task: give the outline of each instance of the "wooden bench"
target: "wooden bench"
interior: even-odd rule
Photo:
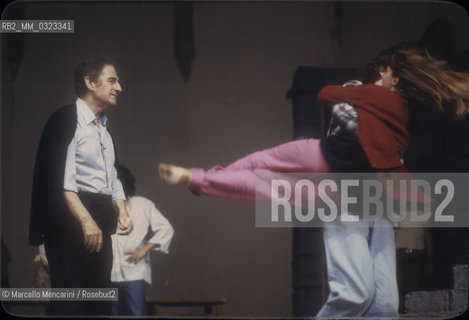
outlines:
[[[223,316],[224,310],[224,305],[228,300],[224,298],[206,299],[192,299],[160,298],[156,298],[146,297],[146,303],[147,311],[148,315],[161,315],[160,311],[160,307],[203,307],[204,311],[202,315],[207,316]]]

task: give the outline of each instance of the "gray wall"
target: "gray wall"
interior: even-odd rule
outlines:
[[[182,187],[164,185],[157,177],[157,164],[161,161],[186,166],[210,167],[216,164],[224,165],[248,153],[289,141],[292,135],[291,103],[284,97],[291,84],[294,71],[299,66],[358,67],[384,48],[403,40],[417,40],[433,19],[444,17],[454,22],[459,50],[468,42],[468,17],[462,9],[448,3],[345,3],[342,56],[336,56],[328,32],[328,4],[319,2],[277,3],[194,3],[194,20],[196,54],[189,82],[184,82],[173,55],[173,3],[54,3],[29,3],[26,8],[26,19],[75,19],[75,34],[26,34],[24,41],[24,56],[16,79],[13,83],[3,82],[2,234],[13,256],[9,269],[12,287],[32,287],[35,249],[27,245],[29,200],[35,151],[41,130],[49,114],[58,107],[74,100],[70,75],[76,63],[89,55],[100,54],[114,61],[122,81],[123,93],[116,109],[107,112],[121,162],[131,168],[137,179],[138,193],[151,199],[173,224],[176,233],[169,255],[153,254],[153,286],[146,291],[150,296],[190,298],[226,297],[229,301],[224,312],[229,316],[291,316],[291,260],[292,232],[287,229],[255,229],[254,204],[210,197],[195,197]]]

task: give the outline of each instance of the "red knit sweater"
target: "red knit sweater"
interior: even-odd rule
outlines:
[[[329,106],[341,102],[346,102],[355,107],[358,114],[358,137],[361,145],[372,167],[378,171],[396,171],[405,172],[407,171],[401,162],[401,157],[409,144],[410,136],[407,126],[409,119],[409,112],[404,101],[399,95],[392,92],[388,89],[377,85],[365,84],[366,85],[344,87],[339,85],[325,87],[319,92],[318,97],[319,102],[324,106]]]

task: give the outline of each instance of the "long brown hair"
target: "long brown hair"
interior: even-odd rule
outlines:
[[[368,76],[372,75],[376,76],[379,67],[391,67],[393,75],[399,79],[396,89],[398,93],[405,99],[410,107],[414,104],[431,106],[437,110],[445,112],[452,118],[456,119],[465,117],[469,112],[469,73],[455,71],[450,68],[446,61],[433,59],[427,52],[409,44],[403,44],[391,48],[384,51],[369,64],[366,69]]]

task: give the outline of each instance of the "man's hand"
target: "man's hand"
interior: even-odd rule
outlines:
[[[92,217],[81,224],[84,237],[84,244],[87,250],[92,253],[94,252],[98,253],[101,251],[103,238],[102,237],[102,232],[95,222]]]
[[[125,253],[126,255],[130,255],[126,260],[127,262],[136,264],[146,255],[147,251],[142,247],[134,251],[126,251]]]
[[[64,198],[69,209],[72,214],[78,221],[82,228],[84,239],[84,245],[88,251],[97,253],[101,251],[102,243],[102,232],[90,214],[81,201],[76,192],[68,191],[64,191]]]
[[[122,230],[116,233],[119,235],[126,235],[131,233],[133,229],[133,222],[129,216],[127,215],[129,214],[121,214],[123,215],[119,215],[118,222],[119,220],[119,229]]]
[[[160,244],[148,243],[146,244],[140,248],[133,251],[126,251],[125,253],[126,255],[130,255],[126,260],[127,262],[137,264],[150,250],[156,246],[160,246],[158,245]]]
[[[113,205],[114,209],[118,215],[119,229],[122,230],[116,233],[119,235],[126,235],[133,231],[133,223],[131,219],[128,214],[124,200],[115,200],[114,202],[113,200]]]

